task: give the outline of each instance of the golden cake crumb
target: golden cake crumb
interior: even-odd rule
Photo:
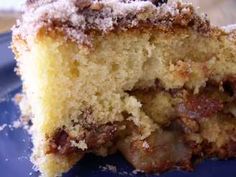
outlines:
[[[49,0],[45,1],[27,1],[26,10],[22,18],[13,29],[13,38],[12,47],[16,56],[17,68],[23,82],[23,97],[19,103],[23,114],[31,117],[32,125],[31,129],[33,145],[32,161],[43,176],[52,177],[61,175],[67,171],[88,152],[104,156],[119,150],[134,167],[145,172],[161,172],[177,167],[187,170],[192,170],[192,157],[214,157],[227,158],[236,156],[236,145],[235,136],[236,132],[235,105],[236,75],[236,44],[235,31],[212,27],[207,19],[203,16],[199,16],[191,4],[178,2],[160,4],[151,1],[131,0],[103,0],[99,1],[83,0]]]

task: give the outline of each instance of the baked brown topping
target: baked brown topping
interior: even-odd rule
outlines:
[[[14,36],[20,35],[22,39],[26,39],[26,36],[36,35],[40,29],[44,28],[48,30],[55,30],[63,32],[70,38],[80,43],[89,43],[90,39],[87,33],[92,30],[99,31],[103,33],[116,30],[125,30],[142,26],[147,26],[151,27],[154,26],[160,29],[173,30],[174,26],[190,27],[195,30],[202,31],[206,34],[210,31],[208,20],[199,16],[190,4],[184,3],[167,3],[161,4],[166,1],[156,1],[124,0],[102,0],[98,1],[84,0],[54,0],[40,1],[32,0],[28,1],[26,9],[21,21],[18,22],[17,26],[13,29]]]

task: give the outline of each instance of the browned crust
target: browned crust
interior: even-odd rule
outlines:
[[[20,38],[25,39],[30,36],[38,34],[42,31],[55,31],[61,32],[70,39],[82,44],[91,44],[92,37],[90,34],[94,32],[106,34],[110,32],[125,31],[133,29],[141,29],[154,28],[166,32],[173,31],[177,28],[189,28],[205,35],[210,35],[213,33],[222,31],[211,26],[208,20],[198,15],[192,5],[178,2],[173,4],[164,5],[160,7],[155,7],[154,5],[144,6],[138,10],[134,10],[134,12],[126,14],[120,14],[118,17],[111,13],[106,14],[103,18],[104,9],[111,7],[105,3],[106,1],[93,2],[89,0],[75,1],[74,7],[78,8],[77,14],[74,14],[76,18],[82,15],[85,19],[83,28],[80,23],[76,24],[73,24],[69,17],[62,19],[47,15],[47,9],[36,16],[34,20],[30,19],[29,16],[33,16],[35,11],[49,4],[58,2],[49,0],[44,3],[35,0],[28,2],[28,7],[23,16],[23,18],[18,24],[13,31],[13,36],[20,36]],[[97,16],[102,16],[97,18],[100,20],[107,17],[112,19],[112,26],[102,28],[102,24],[87,21],[90,18],[94,18]],[[124,9],[128,7],[128,3],[124,2]],[[57,12],[61,12],[59,8]],[[130,4],[135,3],[135,1],[130,3]],[[168,8],[173,10],[168,10]]]

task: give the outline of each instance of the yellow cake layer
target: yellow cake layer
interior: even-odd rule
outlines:
[[[124,120],[122,113],[126,112],[130,115],[127,119],[131,120],[140,128],[141,132],[138,138],[145,138],[149,136],[151,132],[160,127],[143,111],[142,104],[133,96],[129,95],[128,91],[139,88],[145,88],[153,86],[157,79],[165,90],[185,87],[192,90],[197,93],[200,88],[205,86],[206,81],[210,80],[221,81],[225,76],[236,74],[236,64],[235,60],[236,52],[235,42],[229,39],[229,35],[218,29],[209,37],[188,29],[175,28],[174,32],[167,32],[150,28],[144,29],[133,29],[125,32],[121,31],[111,32],[105,35],[101,35],[96,32],[90,32],[93,39],[92,47],[78,44],[65,39],[62,33],[54,31],[47,33],[43,30],[34,38],[26,44],[25,41],[18,38],[14,38],[13,46],[17,57],[19,71],[24,82],[24,88],[32,110],[33,116],[33,128],[32,126],[34,147],[33,154],[33,158],[35,163],[43,174],[47,176],[54,176],[68,170],[82,155],[78,155],[71,157],[63,157],[53,154],[45,154],[48,144],[47,138],[52,136],[58,128],[66,127],[64,128],[75,136],[80,134],[83,130],[81,126],[72,127],[72,120],[75,122],[82,118],[82,113],[87,110],[92,110],[88,121],[97,124],[105,124],[109,122],[115,122]],[[160,95],[158,105],[160,110],[167,109],[171,109],[169,104],[168,97]],[[161,114],[158,118],[161,124]]]

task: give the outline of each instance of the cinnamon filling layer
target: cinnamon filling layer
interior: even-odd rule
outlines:
[[[83,133],[81,136],[77,137],[70,137],[68,133],[65,130],[61,129],[58,130],[50,141],[49,149],[48,149],[47,153],[57,153],[63,155],[68,155],[72,153],[79,152],[83,152],[83,150],[78,148],[78,147],[72,145],[72,142],[78,143],[82,140],[86,145],[86,151],[90,151],[95,150],[99,148],[103,145],[106,144],[112,140],[115,136],[117,131],[117,126],[119,125],[113,124],[105,124],[107,125],[97,126],[93,126],[89,128],[84,129]]]
[[[195,160],[204,157],[216,157],[223,158],[236,157],[236,102],[235,98],[236,88],[236,79],[233,77],[228,77],[219,84],[212,82],[208,82],[205,88],[200,89],[199,94],[193,94],[191,90],[185,89],[166,91],[159,87],[142,90],[137,90],[129,92],[141,102],[143,111],[157,123],[161,128],[152,133],[152,135],[143,140],[138,140],[133,138],[133,134],[138,133],[138,127],[134,126],[129,120],[122,123],[107,124],[100,126],[93,126],[86,129],[81,137],[70,137],[68,132],[62,129],[58,130],[50,141],[50,146],[47,153],[57,153],[62,155],[66,155],[77,152],[93,152],[102,147],[106,147],[109,143],[116,147],[135,168],[148,172],[163,171],[178,167],[190,171]],[[83,139],[87,145],[87,149],[83,150],[79,149],[71,144],[71,140],[78,142]],[[118,129],[121,125],[127,127],[124,129]],[[158,106],[162,108],[159,111]]]

